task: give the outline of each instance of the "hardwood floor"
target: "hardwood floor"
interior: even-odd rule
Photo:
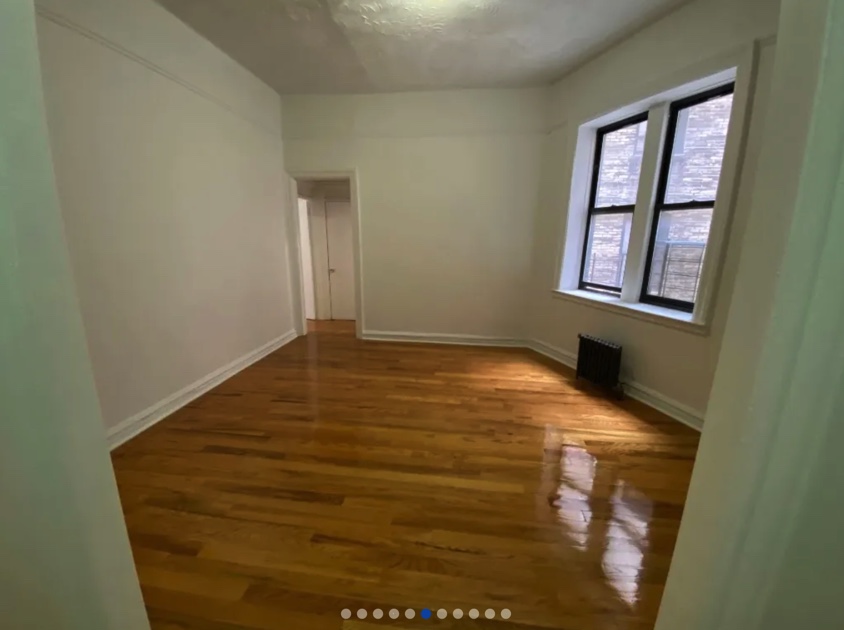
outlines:
[[[113,460],[141,584],[154,630],[373,630],[377,628],[448,628],[608,630],[652,629],[671,557],[698,442],[698,433],[634,401],[614,402],[575,385],[571,372],[527,350],[403,344],[358,341],[348,323],[320,323],[318,330],[287,345],[115,451]],[[403,611],[396,621],[385,615],[392,607]],[[429,620],[420,618],[425,607],[435,612]],[[376,607],[386,612],[382,620],[372,618]],[[496,612],[493,621],[483,618],[488,607]],[[352,620],[341,619],[342,609],[352,610]],[[369,611],[365,620],[355,619],[358,609]],[[472,608],[480,610],[480,620],[468,618]],[[457,621],[451,611],[460,608],[465,616]],[[436,618],[439,608],[448,610],[447,619]],[[414,620],[404,617],[407,608],[416,610]],[[500,620],[504,608],[511,610],[510,620]]]

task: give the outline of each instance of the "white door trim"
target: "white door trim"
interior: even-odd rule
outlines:
[[[309,218],[309,201],[300,197],[298,201],[299,235],[301,254],[300,258],[303,264],[304,291],[305,305],[305,315],[307,319],[315,319],[316,307],[316,294],[313,272],[313,250],[311,230],[311,222]]]
[[[358,179],[357,169],[336,171],[297,171],[288,173],[290,177],[295,179],[350,180],[350,196],[352,217],[355,282],[356,314],[356,336],[361,339],[364,326],[363,271],[362,258],[362,234],[359,204]],[[297,297],[304,317],[304,311],[303,286],[300,282],[297,288],[298,293]],[[301,257],[297,256],[295,262],[296,267],[299,271],[297,275],[301,278]],[[298,232],[298,221],[296,225]]]
[[[305,311],[304,288],[305,279],[301,261],[302,256],[299,238],[300,232],[298,202],[299,196],[297,181],[288,174],[288,210],[285,218],[286,246],[289,269],[289,279],[291,290],[293,322],[297,334],[301,336],[307,334],[307,321]]]

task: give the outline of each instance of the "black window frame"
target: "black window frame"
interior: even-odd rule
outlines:
[[[669,181],[669,176],[679,117],[681,111],[720,97],[735,93],[735,81],[725,84],[676,101],[670,104],[668,125],[664,143],[655,203],[651,219],[651,228],[640,295],[640,302],[690,313],[694,311],[695,303],[648,294],[648,289],[660,217],[663,211],[706,209],[715,209],[717,196],[709,200],[695,200],[677,203],[666,203],[665,198]]]
[[[589,247],[589,238],[593,216],[605,214],[634,214],[636,204],[614,205],[602,207],[596,207],[598,185],[599,181],[601,161],[605,137],[612,132],[648,121],[650,112],[646,111],[600,128],[596,132],[595,150],[589,196],[579,278],[579,289],[620,295],[622,287],[616,287],[585,281],[584,278]]]

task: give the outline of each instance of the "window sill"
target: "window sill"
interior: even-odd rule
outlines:
[[[710,332],[706,323],[694,322],[692,314],[650,304],[622,302],[620,298],[595,292],[583,290],[552,290],[552,297],[607,311],[700,335],[706,335]]]

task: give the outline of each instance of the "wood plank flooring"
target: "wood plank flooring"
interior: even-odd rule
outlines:
[[[378,628],[486,628],[492,630],[645,630],[653,627],[676,537],[698,441],[696,432],[633,401],[613,402],[573,382],[573,373],[527,350],[366,342],[354,339],[353,325],[325,322],[116,450],[113,460],[141,584],[154,630],[374,630]],[[431,619],[420,618],[423,607],[434,610]],[[386,615],[393,607],[402,612],[398,620]],[[354,612],[350,620],[340,618],[343,608]],[[358,609],[369,611],[365,620],[356,619]],[[468,618],[472,608],[481,612],[479,620]],[[495,611],[495,619],[484,619],[486,608]],[[386,613],[381,620],[372,617],[376,608]],[[449,612],[446,619],[436,618],[441,607]],[[413,620],[405,618],[405,609],[415,609]]]

